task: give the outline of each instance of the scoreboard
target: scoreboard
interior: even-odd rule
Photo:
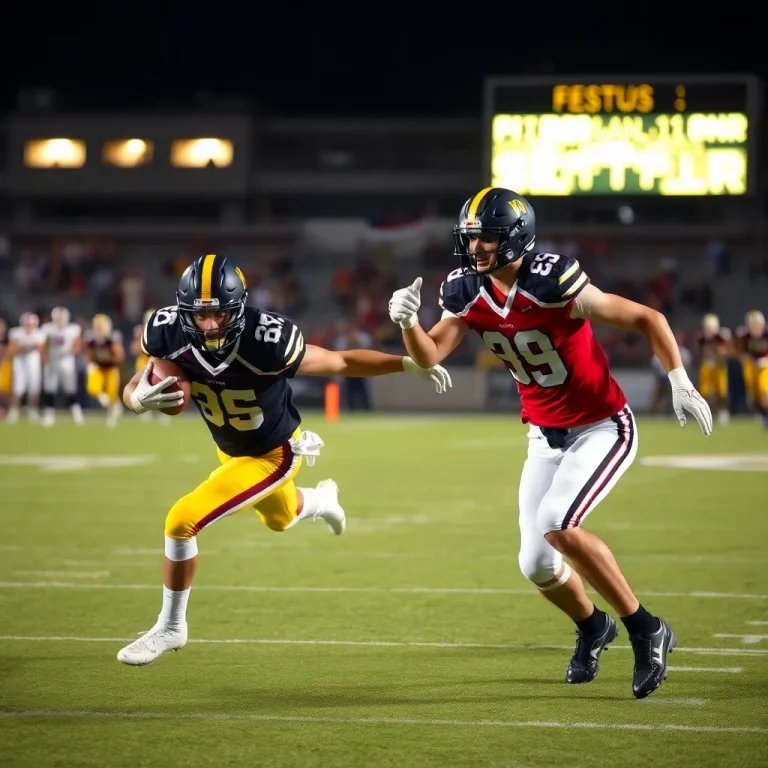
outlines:
[[[747,194],[752,182],[761,100],[760,82],[750,75],[738,76],[681,76],[546,78],[490,78],[486,81],[485,100],[486,179],[492,184],[535,196],[624,195],[689,196]]]

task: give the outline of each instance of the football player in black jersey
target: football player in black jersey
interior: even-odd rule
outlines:
[[[162,609],[154,628],[118,652],[118,660],[131,665],[147,665],[168,650],[177,650],[187,643],[186,607],[197,563],[197,534],[209,525],[232,514],[252,507],[263,523],[275,531],[285,531],[304,519],[324,519],[334,534],[344,533],[346,516],[338,501],[338,488],[332,480],[321,481],[316,488],[296,488],[294,481],[304,455],[311,466],[324,443],[313,433],[300,430],[300,416],[293,402],[288,380],[296,375],[366,377],[407,371],[433,384],[440,394],[452,383],[441,365],[422,370],[409,358],[368,350],[331,351],[306,343],[300,330],[291,320],[277,313],[246,307],[247,288],[243,273],[223,255],[210,254],[199,258],[181,275],[176,304],[153,312],[143,330],[141,346],[149,361],[124,389],[124,404],[138,414],[180,404],[182,393],[167,390],[177,380],[172,376],[152,385],[150,378],[154,358],[174,361],[190,381],[191,397],[205,421],[216,444],[220,465],[199,486],[173,504],[165,520],[165,565]]]

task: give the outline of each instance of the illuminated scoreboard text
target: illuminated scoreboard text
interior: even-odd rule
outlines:
[[[494,97],[490,112],[490,183],[526,194],[543,196],[637,194],[671,196],[744,195],[748,188],[750,122],[745,89],[706,88],[670,82],[657,85],[643,82],[624,84],[554,83],[550,87],[532,86],[511,87]]]

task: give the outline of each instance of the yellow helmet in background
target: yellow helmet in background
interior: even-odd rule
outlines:
[[[103,338],[109,336],[112,331],[112,322],[109,316],[100,313],[100,314],[95,315],[92,321],[92,329],[95,336]]]

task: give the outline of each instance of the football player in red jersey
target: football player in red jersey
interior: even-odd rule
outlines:
[[[635,657],[632,691],[641,699],[659,687],[667,672],[667,653],[675,647],[676,636],[667,623],[648,612],[634,595],[607,544],[581,527],[591,511],[603,500],[635,458],[638,431],[622,390],[611,375],[606,354],[593,335],[590,320],[645,334],[669,376],[675,412],[682,426],[686,424],[686,411],[695,417],[705,435],[712,433],[712,416],[706,401],[697,393],[684,369],[675,339],[664,316],[651,308],[601,291],[591,284],[577,261],[569,256],[535,252],[535,216],[529,201],[508,189],[488,187],[466,201],[453,234],[460,268],[449,274],[441,289],[442,318],[428,333],[418,325],[421,279],[394,293],[389,305],[391,319],[400,325],[408,352],[420,366],[429,367],[448,357],[470,329],[476,331],[516,378],[521,401],[523,422],[529,424],[529,447],[519,486],[520,568],[544,596],[577,624],[578,641],[566,673],[566,683],[589,683],[597,674],[599,653],[619,635],[617,623],[588,599],[582,579],[587,580],[620,617],[630,636]],[[574,565],[573,572],[563,560],[564,554]]]
[[[718,411],[718,419],[720,424],[727,424],[730,419],[728,404],[728,379],[727,360],[731,353],[732,339],[730,329],[723,327],[717,315],[710,313],[702,317],[701,332],[698,338],[698,343],[700,363],[698,384],[700,393],[708,402],[716,403]]]
[[[766,428],[768,428],[768,328],[765,317],[760,310],[750,310],[745,317],[745,325],[736,330],[736,344],[742,360],[744,380],[750,402],[752,406],[760,415]]]

